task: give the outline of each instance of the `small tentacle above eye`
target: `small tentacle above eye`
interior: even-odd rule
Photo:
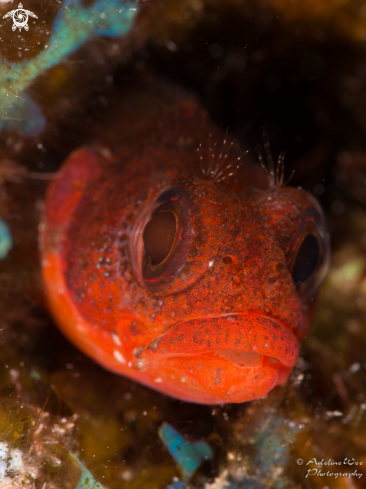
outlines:
[[[207,146],[206,155],[204,155],[202,143],[199,144],[197,151],[199,155],[201,170],[202,174],[207,178],[217,183],[221,182],[234,175],[239,168],[243,163],[242,159],[248,152],[248,150],[244,151],[241,155],[236,157],[232,160],[228,160],[231,151],[236,141],[235,139],[229,140],[228,136],[226,131],[221,148],[219,148],[216,140],[213,144],[211,140],[212,135],[209,133],[209,142]]]
[[[271,189],[277,189],[285,186],[289,183],[292,178],[294,174],[294,169],[289,177],[285,182],[284,178],[285,168],[284,161],[286,153],[285,151],[281,152],[275,165],[270,148],[270,144],[267,132],[263,132],[263,143],[265,154],[266,164],[262,155],[259,151],[258,159],[262,167],[266,172],[268,176],[269,185]]]

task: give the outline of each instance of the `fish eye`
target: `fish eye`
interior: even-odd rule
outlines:
[[[153,266],[156,266],[162,263],[169,255],[172,249],[175,240],[177,229],[177,220],[174,212],[162,209],[157,209],[153,214],[151,218],[146,225],[143,232],[143,242],[146,255],[150,260]]]
[[[318,269],[319,261],[320,249],[317,238],[313,234],[309,233],[305,237],[302,242],[296,256],[292,271],[292,275],[293,281],[297,284],[304,282]]]
[[[186,264],[191,247],[193,234],[190,210],[186,191],[180,187],[174,187],[161,193],[153,201],[146,205],[140,214],[131,234],[130,247],[130,256],[133,269],[140,283],[154,292],[164,291],[179,279],[179,273]]]
[[[316,291],[324,280],[328,272],[330,261],[330,248],[328,235],[326,231],[324,219],[321,209],[319,208],[308,208],[303,214],[293,238],[288,259],[289,269],[294,283],[296,287],[301,301],[305,302],[314,295]]]

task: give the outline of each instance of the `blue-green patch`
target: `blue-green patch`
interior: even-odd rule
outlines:
[[[5,128],[22,132],[30,136],[36,136],[44,129],[45,119],[40,109],[24,92],[35,78],[48,69],[56,65],[76,50],[90,38],[98,36],[118,37],[127,34],[131,29],[138,10],[137,4],[120,0],[98,0],[91,6],[83,8],[81,0],[65,0],[63,7],[54,22],[52,34],[47,47],[37,56],[30,61],[17,64],[0,63],[0,131]]]
[[[188,482],[190,480],[194,473],[204,460],[209,460],[214,456],[211,448],[205,441],[194,442],[190,442],[183,437],[180,433],[167,423],[163,423],[159,430],[159,436],[168,449],[170,453],[177,462],[182,473],[184,480]]]
[[[2,219],[0,217],[0,259],[1,259],[5,258],[12,247],[12,240],[10,232],[8,227]]]
[[[81,475],[78,483],[75,489],[104,489],[104,488],[100,483],[96,481],[94,477],[87,469],[74,455],[70,453],[71,457],[75,460],[79,467],[81,471]]]

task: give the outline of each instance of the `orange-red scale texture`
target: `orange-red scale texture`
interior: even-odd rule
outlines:
[[[166,95],[153,86],[145,100],[136,97],[136,109],[132,111],[134,93],[128,103],[120,101],[91,137],[92,143],[73,152],[63,165],[58,176],[49,187],[41,233],[43,274],[48,303],[59,327],[73,343],[107,369],[127,376],[165,394],[187,401],[210,404],[247,401],[263,396],[276,385],[285,381],[298,358],[299,342],[306,334],[311,323],[312,307],[301,301],[290,272],[291,247],[304,211],[319,208],[314,198],[306,192],[295,188],[270,186],[267,172],[246,155],[236,173],[219,182],[203,174],[213,160],[211,148],[217,143],[216,161],[225,135],[208,120],[206,112],[190,100],[172,92]],[[135,228],[140,217],[164,191],[171,188],[182,190],[182,208],[190,228],[190,242],[181,244],[184,254],[180,268],[165,283],[156,278],[145,284],[139,267],[141,246],[133,244],[141,238]],[[236,164],[243,150],[234,144],[225,162]],[[176,239],[184,240],[183,231]]]

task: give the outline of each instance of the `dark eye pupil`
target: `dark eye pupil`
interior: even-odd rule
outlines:
[[[314,235],[308,234],[303,241],[298,251],[292,272],[292,277],[295,283],[299,283],[303,282],[309,278],[314,272],[318,266],[319,252],[319,245],[317,240]]]
[[[146,225],[143,234],[143,241],[146,254],[150,259],[152,264],[155,266],[163,262],[168,255],[173,245],[177,227],[175,214],[170,211],[157,211]]]

